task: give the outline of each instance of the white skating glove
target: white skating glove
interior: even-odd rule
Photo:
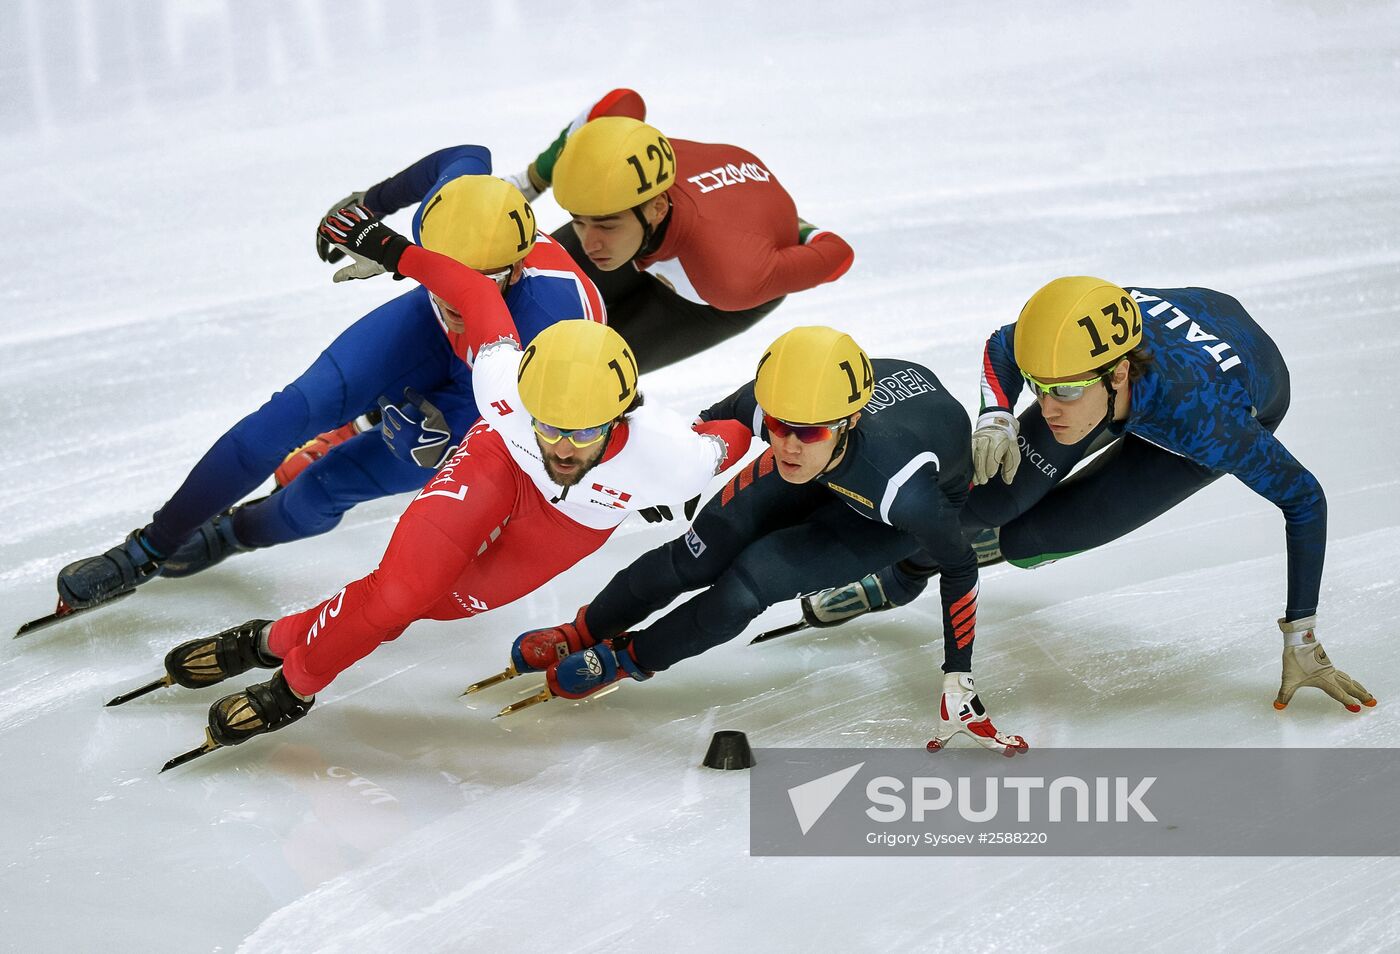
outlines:
[[[1359,712],[1362,705],[1373,708],[1377,701],[1362,685],[1343,672],[1335,668],[1315,635],[1316,615],[1295,621],[1277,620],[1284,637],[1281,686],[1273,707],[1279,710],[1285,709],[1299,687],[1312,687],[1321,689],[1351,712]]]
[[[333,276],[333,282],[337,283],[352,280],[371,278],[385,273],[386,269],[381,264],[365,258],[348,249],[344,252],[353,260],[353,264],[344,266],[336,271]]]
[[[965,733],[986,749],[1002,752],[1007,758],[1028,751],[1028,744],[1021,736],[1003,734],[994,726],[976,692],[971,673],[945,673],[940,709],[940,722],[935,738],[927,743],[927,749],[932,753],[944,748],[954,735]]]
[[[531,176],[529,167],[517,173],[500,176],[503,180],[513,185],[522,193],[526,200],[531,202],[535,201],[548,186],[547,182],[537,184],[535,177]]]
[[[1017,441],[1019,424],[1015,416],[1005,411],[996,410],[983,413],[978,418],[972,436],[972,457],[974,469],[974,482],[979,485],[987,483],[999,470],[1005,484],[1011,483],[1020,464],[1021,456]]]

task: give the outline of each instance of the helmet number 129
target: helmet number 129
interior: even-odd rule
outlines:
[[[640,158],[635,154],[627,156],[627,161],[634,169],[640,181],[636,191],[638,195],[645,194],[655,186],[667,182],[675,165],[674,153],[664,136],[648,146],[645,151],[646,158],[656,162],[656,175],[654,183],[649,180]]]

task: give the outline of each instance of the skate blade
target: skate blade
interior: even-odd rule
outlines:
[[[203,756],[223,746],[214,740],[210,731],[206,726],[205,731],[205,741],[201,746],[179,755],[166,762],[160,770],[160,773],[178,767]]]
[[[795,623],[764,632],[751,639],[749,645],[753,645],[765,642],[809,628],[810,624],[805,620],[801,620]]]
[[[550,700],[553,696],[547,686],[531,696],[506,706],[493,718],[499,718],[517,713],[525,709]]]
[[[501,672],[469,685],[461,694],[463,696],[489,688],[520,675],[512,663]]]
[[[170,675],[166,675],[149,683],[116,696],[105,704],[106,707],[118,706],[161,688],[173,685],[173,680]]]
[[[49,627],[77,615],[81,615],[100,608],[108,606],[134,593],[135,589],[131,589],[91,606],[77,609],[70,607],[59,599],[54,613],[26,622],[19,626],[14,638],[19,638]]]

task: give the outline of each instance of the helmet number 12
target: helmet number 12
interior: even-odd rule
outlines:
[[[527,202],[524,206],[526,216],[531,220],[528,231],[520,212],[514,209],[509,210],[508,215],[517,228],[519,240],[516,250],[517,252],[524,251],[528,248],[530,238],[533,234],[535,225],[533,211]]]

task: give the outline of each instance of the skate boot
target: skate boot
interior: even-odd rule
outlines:
[[[334,447],[377,426],[381,422],[382,413],[378,407],[374,407],[351,422],[333,430],[321,433],[287,455],[274,473],[276,489],[284,488],[299,476],[304,470],[331,451]]]
[[[543,671],[571,654],[594,646],[597,642],[588,631],[584,619],[587,608],[586,604],[578,612],[574,621],[547,628],[529,631],[517,637],[511,651],[511,661],[517,673]]]
[[[1000,528],[991,528],[980,531],[969,541],[976,555],[979,567],[998,564],[1004,560],[1000,545]]]
[[[620,639],[604,641],[580,652],[574,652],[550,666],[547,671],[547,686],[552,695],[570,699],[582,699],[626,677],[641,681],[651,678],[652,674],[639,666],[632,654],[630,640],[625,643]]]
[[[165,668],[172,681],[182,687],[195,689],[214,684],[254,668],[277,669],[282,662],[262,648],[262,633],[271,622],[263,619],[254,619],[214,635],[187,641],[172,649],[165,657]]]
[[[291,690],[280,669],[266,682],[252,685],[241,691],[222,698],[210,707],[208,727],[210,737],[217,745],[228,746],[240,744],[250,738],[277,730],[302,718],[314,704],[314,698],[302,699]]]
[[[236,536],[233,526],[233,515],[238,508],[233,508],[216,516],[199,527],[161,566],[160,575],[169,578],[178,578],[190,576],[216,565],[230,556],[255,549],[241,543]]]
[[[814,596],[802,597],[801,604],[803,617],[810,626],[821,628],[833,627],[861,615],[894,608],[886,596],[880,573],[872,573],[850,584],[823,591]]]
[[[852,583],[824,591],[811,597],[803,597],[801,603],[804,620],[810,626],[820,628],[835,626],[866,613],[886,610],[909,604],[925,591],[931,577],[937,574],[937,568],[925,568],[904,559]]]
[[[121,545],[113,548],[100,555],[79,560],[63,568],[58,575],[57,586],[60,599],[69,609],[78,610],[97,605],[129,591],[157,575],[165,558],[153,550],[144,540],[142,529],[132,531]]]

